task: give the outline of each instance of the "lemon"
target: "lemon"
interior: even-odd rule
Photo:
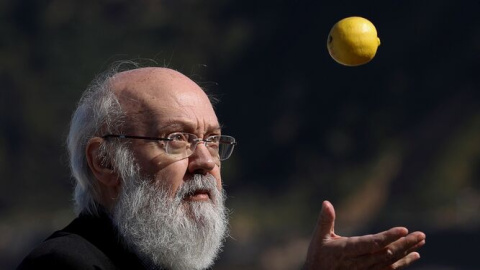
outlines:
[[[374,25],[367,19],[360,17],[348,17],[337,22],[332,28],[329,34],[327,42],[327,47],[330,55],[334,60],[343,65],[350,66],[357,66],[367,63],[374,58],[378,47],[380,44],[380,40],[377,36],[377,31]]]

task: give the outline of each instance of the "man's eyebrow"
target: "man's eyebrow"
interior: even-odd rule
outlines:
[[[171,121],[166,123],[159,127],[159,131],[161,132],[166,131],[180,130],[184,130],[192,132],[195,130],[195,124],[187,122],[181,121],[177,121],[173,120]],[[207,131],[220,131],[222,128],[222,124],[212,126],[208,127]]]
[[[176,129],[193,129],[193,126],[194,125],[183,122],[177,121],[170,121],[172,122],[167,122],[167,123],[160,126],[159,129],[160,131]]]

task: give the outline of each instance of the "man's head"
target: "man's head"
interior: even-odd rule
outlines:
[[[68,140],[72,171],[77,182],[75,193],[77,211],[98,214],[99,209],[107,211],[127,244],[147,262],[174,268],[203,268],[211,264],[221,245],[226,229],[226,218],[220,172],[220,157],[217,153],[219,144],[215,141],[231,143],[230,137],[220,137],[221,131],[216,115],[206,94],[199,86],[181,73],[165,68],[138,68],[128,71],[107,73],[95,81],[84,94],[73,117]]]

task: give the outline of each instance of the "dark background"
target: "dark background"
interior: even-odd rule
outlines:
[[[480,78],[480,1],[375,1],[211,0],[76,1],[70,0],[43,1],[12,0],[0,2],[0,269],[11,269],[37,244],[54,230],[62,228],[73,218],[71,193],[72,185],[64,145],[70,116],[82,92],[92,78],[116,60],[134,59],[178,69],[221,98],[216,110],[227,134],[235,136],[240,142],[232,158],[224,164],[223,176],[231,215],[231,235],[214,269],[299,269],[304,259],[310,236],[323,200],[329,199],[337,209],[336,233],[348,236],[376,232],[398,225],[427,232],[427,245],[421,250],[422,260],[409,269],[478,269],[477,251],[480,240]],[[327,34],[336,21],[354,15],[366,17],[375,24],[382,43],[374,60],[366,65],[354,68],[341,66],[331,59],[326,49]]]

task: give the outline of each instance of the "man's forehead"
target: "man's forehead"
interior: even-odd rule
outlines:
[[[214,125],[214,121],[218,125],[215,113],[211,104],[205,92],[194,82],[184,75],[176,71],[165,68],[143,68],[129,71],[122,72],[113,77],[111,82],[113,90],[119,101],[122,108],[127,114],[130,119],[146,124],[151,121],[156,121],[174,118],[181,118],[185,120],[189,118],[195,122],[199,121],[198,117]]]
[[[159,100],[165,100],[165,102],[170,102],[178,100],[185,96],[196,95],[198,99],[203,100],[208,98],[201,88],[193,81],[181,73],[172,69],[164,68],[151,67],[136,69],[119,73],[111,79],[111,85],[114,92],[122,106],[133,106],[135,107],[142,106],[146,103],[155,102]]]
[[[111,80],[112,90],[117,94],[122,94],[126,92],[130,92],[134,95],[147,94],[147,93],[154,94],[158,94],[165,92],[173,88],[177,88],[180,90],[185,87],[192,88],[200,88],[194,82],[180,72],[166,68],[148,67],[150,68],[142,68],[121,72],[115,75]]]

